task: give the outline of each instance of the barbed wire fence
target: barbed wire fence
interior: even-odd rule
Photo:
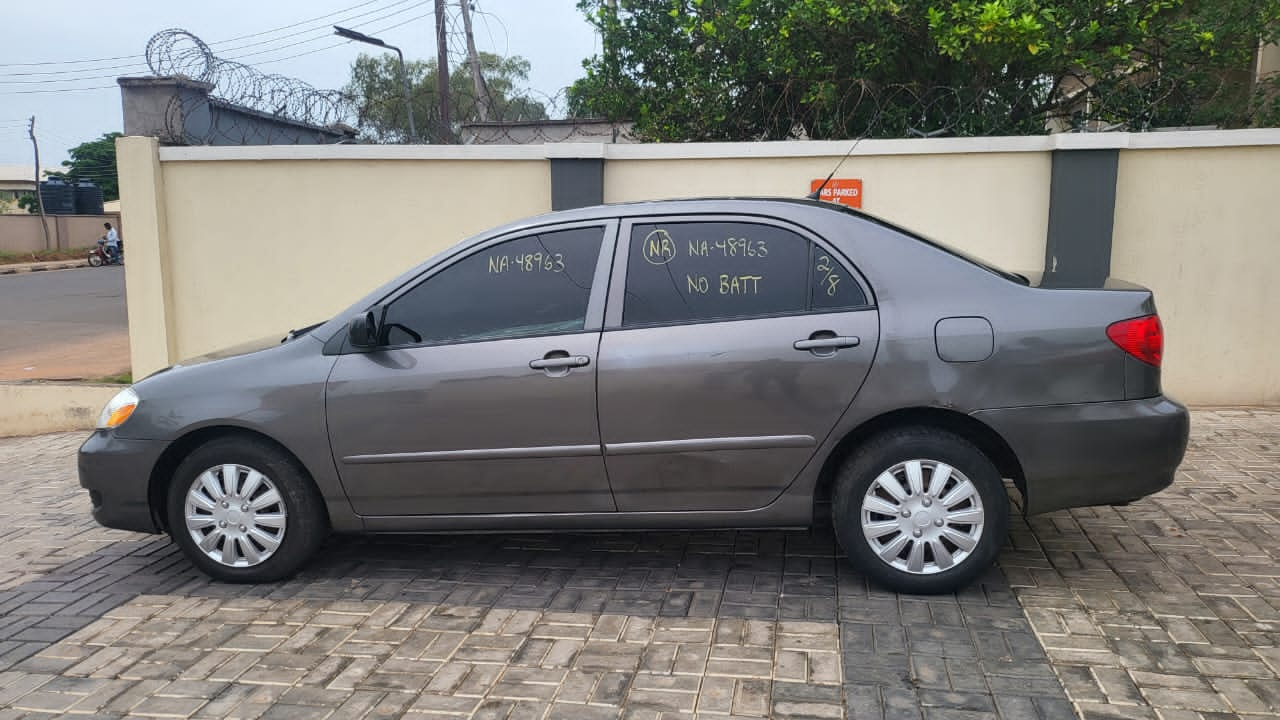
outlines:
[[[674,141],[851,139],[856,138],[970,137],[1078,132],[1136,131],[1204,125],[1205,109],[1218,102],[1239,102],[1239,84],[1190,88],[1143,73],[1103,81],[1069,74],[1022,84],[988,87],[879,83],[855,77],[834,78],[817,88],[783,80],[688,90],[671,108],[651,102],[645,118],[592,118],[565,88],[549,94],[528,88],[520,74],[494,75],[475,93],[460,8],[452,4],[445,18],[453,111],[449,131],[442,131],[438,96],[425,62],[411,62],[412,101],[421,139],[433,143],[496,144]],[[187,144],[265,144],[329,142],[409,143],[407,116],[398,76],[393,83],[355,90],[320,90],[300,80],[263,71],[241,62],[219,58],[201,38],[175,27],[156,34],[147,44],[145,59],[153,74],[209,84],[209,93],[176,93],[165,112],[165,142]],[[1247,104],[1252,114],[1280,116],[1280,77]],[[472,8],[490,33],[490,45],[498,47],[487,21],[502,22],[495,15]],[[293,125],[291,135],[262,120],[282,120]],[[191,120],[202,116],[216,118],[202,125]],[[718,112],[701,112],[702,106],[718,108]]]
[[[299,79],[261,71],[251,65],[221,58],[197,35],[182,28],[170,28],[154,34],[146,45],[145,60],[153,76],[179,79],[210,86],[207,92],[176,92],[168,101],[160,131],[163,143],[183,145],[236,144],[284,144],[306,142],[373,142],[381,144],[409,143],[402,96],[397,90],[380,97],[364,97],[346,90],[321,90]],[[562,142],[584,135],[578,125],[591,126],[595,123],[565,120],[568,108],[567,89],[551,95],[528,88],[513,88],[496,98],[491,92],[480,96],[455,84],[450,95],[455,109],[450,138],[440,136],[438,106],[433,83],[415,83],[413,100],[423,137],[430,142]],[[461,43],[456,10],[448,19],[449,61],[452,68],[467,68],[468,54],[455,48]],[[481,103],[485,105],[489,122],[485,128],[472,131],[466,128]],[[295,126],[287,132],[263,119],[279,121]],[[391,116],[392,123],[371,123],[369,118]],[[563,118],[545,126],[529,124],[549,118]],[[525,123],[521,128],[502,128],[503,123]]]
[[[1227,82],[1212,88],[1126,79],[1104,83],[1069,74],[1026,87],[931,86],[879,83],[853,78],[819,93],[786,81],[731,88],[707,97],[689,96],[685,107],[664,108],[655,103],[645,124],[588,117],[571,117],[568,91],[552,96],[530,94],[546,107],[546,116],[567,119],[528,123],[528,118],[498,116],[499,122],[470,124],[463,128],[464,142],[479,144],[582,141],[630,142],[677,141],[840,140],[858,138],[914,138],[1040,135],[1061,132],[1142,132],[1164,129],[1273,125],[1280,121],[1280,76],[1248,88]],[[1224,125],[1218,106],[1243,107],[1245,112]],[[717,107],[719,112],[702,112],[698,105]]]
[[[1134,117],[1131,106],[1123,113],[1114,112],[1115,96],[1084,92],[1068,102],[1049,102],[1056,89],[1028,88],[1017,94],[965,88],[882,85],[857,80],[845,82],[839,95],[827,92],[819,102],[804,99],[807,90],[786,82],[725,89],[734,109],[718,125],[685,129],[698,140],[972,136],[1039,133],[1069,129],[1129,129],[1133,122],[1108,122],[1108,117]],[[403,96],[393,91],[381,97],[365,97],[343,90],[322,90],[296,78],[264,72],[245,63],[219,58],[205,42],[188,30],[173,28],[156,33],[146,45],[145,59],[154,76],[181,78],[211,86],[208,94],[176,92],[166,108],[162,141],[177,144],[265,144],[354,141],[388,144],[409,142]],[[486,84],[483,96],[471,91],[472,83],[452,83],[450,95],[454,113],[448,138],[440,130],[438,102],[432,83],[417,82],[412,101],[426,140],[437,143],[516,144],[586,141],[630,142],[664,138],[635,132],[631,122],[572,116],[568,88],[551,94],[514,86],[496,96]],[[446,16],[450,66],[466,74],[470,65],[458,11]],[[284,132],[264,119],[282,120],[296,126],[293,132]],[[484,105],[487,121],[479,122],[478,106]],[[342,125],[355,131],[347,134],[331,132]],[[1167,96],[1151,100],[1152,107],[1168,100]]]
[[[671,107],[652,97],[644,97],[648,116],[627,134],[632,141],[700,141],[839,140],[858,138],[911,138],[1040,135],[1059,132],[1142,132],[1164,129],[1273,125],[1280,121],[1280,76],[1250,87],[1225,79],[1217,85],[1200,84],[1195,86],[1146,78],[1114,78],[1101,81],[1069,73],[1030,84],[995,87],[926,85],[918,83],[880,83],[855,77],[832,82],[821,89],[788,81],[765,82],[701,92],[685,90]]]
[[[165,107],[161,140],[170,144],[193,145],[226,144],[276,144],[323,142],[409,143],[404,100],[398,89],[371,97],[347,90],[322,90],[296,78],[265,72],[249,64],[219,57],[209,44],[187,29],[171,28],[156,33],[148,40],[144,57],[151,74],[211,85],[208,93],[176,92]],[[571,118],[567,87],[550,94],[523,85],[496,95],[485,82],[483,96],[457,82],[451,86],[452,125],[448,138],[441,133],[434,83],[414,82],[412,99],[422,140],[434,143],[502,144],[626,139],[630,123],[603,123],[597,119]],[[445,19],[449,65],[455,75],[471,72],[460,6],[450,2]],[[495,49],[499,43],[489,22],[498,25],[504,37],[508,30],[498,15],[471,7]],[[282,121],[297,126],[287,133],[263,119]],[[483,103],[488,122],[476,122]],[[380,123],[370,118],[391,119]]]
[[[155,76],[185,79],[210,86],[207,93],[178,92],[172,96],[165,111],[162,141],[178,144],[276,144],[292,135],[261,120],[274,119],[297,126],[299,131],[332,132],[333,128],[355,122],[355,99],[339,90],[322,90],[296,78],[264,72],[250,65],[220,58],[196,35],[184,29],[170,28],[155,34],[148,42],[145,53],[147,66]],[[301,142],[301,134],[293,132],[294,142]],[[194,121],[198,118],[210,118],[206,122]]]

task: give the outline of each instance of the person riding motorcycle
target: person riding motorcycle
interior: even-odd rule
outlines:
[[[120,242],[118,233],[110,222],[104,222],[104,226],[108,232],[99,240],[104,243],[107,254],[111,263],[118,263],[120,258]]]

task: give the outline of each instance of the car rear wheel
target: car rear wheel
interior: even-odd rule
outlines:
[[[312,556],[328,531],[323,502],[306,473],[289,457],[270,444],[260,440],[228,437],[211,441],[195,450],[181,463],[170,486],[167,505],[168,528],[173,539],[196,566],[215,579],[230,582],[267,582],[291,576]]]
[[[956,434],[931,428],[907,428],[878,435],[859,448],[840,470],[833,499],[833,521],[838,539],[852,562],[875,582],[894,591],[927,594],[951,592],[973,581],[993,563],[1007,533],[1009,500],[997,469],[981,451]]]

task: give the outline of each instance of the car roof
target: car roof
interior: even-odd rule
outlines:
[[[499,226],[495,226],[469,239],[474,241],[548,224],[614,218],[626,218],[656,214],[732,214],[759,215],[795,219],[799,216],[812,215],[813,211],[853,215],[878,223],[887,224],[881,219],[846,206],[802,198],[770,197],[707,197],[699,198],[650,200],[610,203],[556,211],[527,217]]]
[[[579,208],[555,211],[525,219],[539,222],[585,220],[607,217],[628,217],[655,213],[688,212],[746,212],[752,214],[766,213],[770,210],[777,211],[793,210],[798,208],[811,209],[817,208],[839,212],[847,210],[856,214],[865,215],[850,208],[832,203],[802,198],[755,196],[725,196],[713,197],[651,200],[608,203]]]

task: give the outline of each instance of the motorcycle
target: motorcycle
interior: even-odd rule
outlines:
[[[90,266],[95,267],[112,264],[123,265],[123,241],[118,241],[117,246],[116,254],[114,258],[107,252],[105,245],[105,239],[99,237],[96,247],[90,250],[88,256],[88,262]]]

